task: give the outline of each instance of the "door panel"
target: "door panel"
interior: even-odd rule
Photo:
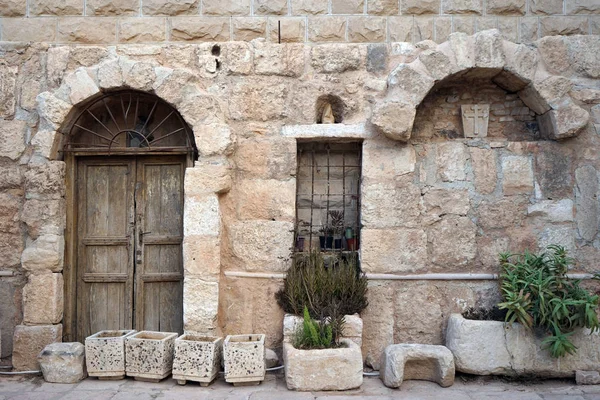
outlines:
[[[132,324],[132,316],[133,260],[131,256],[131,249],[133,245],[133,197],[135,162],[131,160],[107,159],[82,159],[78,164],[78,241],[77,245],[78,281],[77,293],[78,333],[78,340],[82,340],[87,336],[103,329],[131,328]]]
[[[186,160],[184,156],[165,156],[167,157],[107,158],[82,158],[78,160],[77,179],[77,322],[77,339],[81,341],[91,334],[104,329],[142,329],[183,332],[183,267],[181,246],[183,237],[183,180]]]

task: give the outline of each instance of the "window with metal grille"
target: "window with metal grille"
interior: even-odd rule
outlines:
[[[307,143],[301,142],[298,145],[298,155],[295,247],[296,251],[354,251],[359,249],[360,207],[361,142],[339,143],[311,142]]]

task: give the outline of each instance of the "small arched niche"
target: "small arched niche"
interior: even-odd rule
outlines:
[[[116,90],[96,95],[74,108],[68,121],[63,128],[64,140],[64,151],[89,152],[104,152],[109,154],[130,153],[170,152],[186,152],[196,155],[196,148],[192,131],[177,110],[154,94],[133,90]]]
[[[541,136],[539,125],[537,120],[538,114],[527,106],[519,96],[518,91],[507,90],[503,83],[488,75],[469,72],[450,76],[436,83],[417,108],[411,137],[418,140],[425,140],[433,138],[441,138],[448,139],[472,137],[464,133],[470,128],[465,127],[462,113],[473,105],[477,105],[479,109],[483,109],[487,120],[487,130],[483,135],[480,131],[478,136],[501,140],[520,141],[540,140]]]
[[[331,123],[324,121],[324,115],[329,114],[327,110],[329,105],[331,108],[331,113],[333,117],[335,123],[342,123],[345,109],[345,105],[341,98],[335,95],[329,94],[318,97],[316,104],[315,110],[316,114],[316,124]]]

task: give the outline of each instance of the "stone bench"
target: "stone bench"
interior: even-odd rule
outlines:
[[[395,344],[387,346],[381,357],[380,376],[383,382],[387,387],[398,388],[404,380],[426,380],[435,382],[444,387],[453,386],[455,373],[454,358],[450,350],[444,346],[438,345],[410,344]]]

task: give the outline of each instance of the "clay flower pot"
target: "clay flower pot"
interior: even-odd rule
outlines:
[[[125,376],[125,339],[135,333],[135,330],[103,330],[86,338],[85,343],[86,365],[89,376],[97,377],[100,379],[123,379]]]
[[[217,376],[221,366],[223,339],[218,337],[200,336],[188,334],[184,334],[175,340],[175,348],[172,374],[174,379],[181,385],[185,384],[187,380],[198,382],[203,386],[208,386]]]
[[[136,379],[157,382],[170,375],[172,370],[175,340],[179,334],[168,332],[141,331],[126,338],[125,342],[126,350],[126,372],[127,376],[132,376]]]
[[[235,385],[253,384],[257,385],[264,380],[266,371],[265,366],[265,348],[264,346],[265,334],[249,334],[247,335],[231,335],[227,336],[224,342],[223,347],[225,378],[226,382],[232,383]]]

